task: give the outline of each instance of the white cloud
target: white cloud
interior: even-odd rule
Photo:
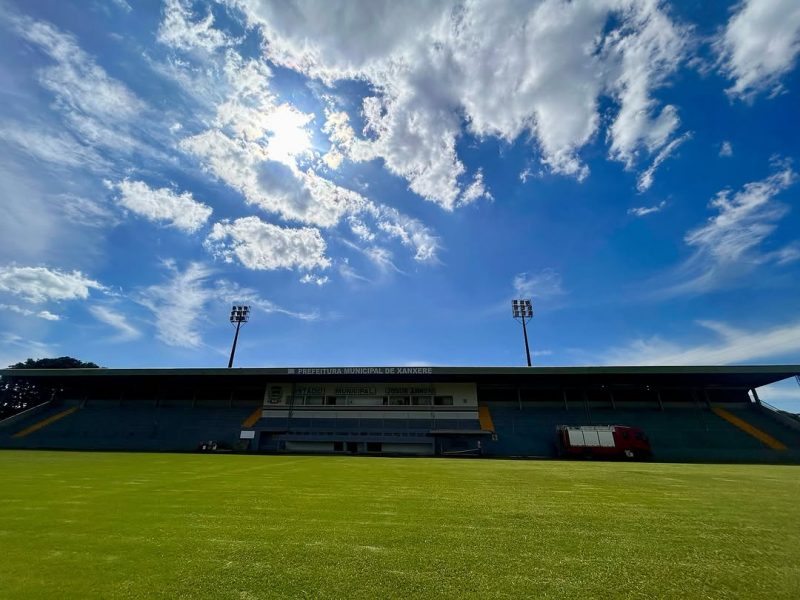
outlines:
[[[15,333],[7,332],[2,332],[0,335],[0,347],[5,353],[0,356],[0,365],[9,366],[18,362],[23,362],[28,358],[43,358],[49,356],[56,356],[58,351],[57,346],[52,344],[33,340],[28,336],[22,336]]]
[[[324,227],[330,227],[338,223],[342,216],[363,206],[364,199],[357,193],[335,185],[311,172],[299,172],[280,162],[270,161],[264,149],[258,143],[232,138],[217,130],[210,130],[182,141],[181,147],[202,159],[206,168],[221,180],[242,193],[246,201],[268,212],[278,214],[284,218]]]
[[[723,141],[720,148],[719,155],[721,157],[729,157],[733,155],[733,150],[732,145],[730,141]]]
[[[337,111],[330,108],[325,109],[326,120],[322,128],[322,132],[327,133],[332,146],[327,153],[323,155],[322,160],[330,170],[335,170],[340,167],[346,156],[350,155],[354,143],[356,139],[355,133],[349,122],[349,117],[347,113],[343,111]]]
[[[340,240],[347,246],[356,251],[366,258],[376,269],[379,275],[385,277],[393,273],[405,274],[395,263],[392,251],[385,247],[375,244],[367,245],[362,247],[348,240]],[[349,265],[345,259],[345,266],[339,268],[340,272],[346,279],[367,281],[365,277],[355,276],[356,272]]]
[[[682,143],[691,138],[691,133],[686,133],[672,140],[659,151],[648,168],[639,175],[637,182],[637,191],[643,192],[649,189],[652,185],[654,178],[655,171]]]
[[[707,291],[731,282],[758,266],[771,262],[785,262],[793,257],[792,246],[773,252],[764,252],[760,246],[775,230],[780,219],[787,214],[788,208],[772,199],[794,183],[797,175],[788,164],[783,162],[775,173],[763,180],[749,183],[736,193],[726,190],[719,192],[709,205],[719,212],[702,226],[689,231],[684,238],[686,243],[694,249],[694,253],[678,271],[677,276],[681,281],[662,292],[668,295],[683,293]]]
[[[675,106],[660,106],[652,95],[680,65],[689,31],[673,21],[658,1],[609,0],[587,3],[547,0],[518,4],[482,1],[466,2],[307,2],[280,3],[244,0],[241,5],[251,23],[261,25],[268,57],[277,63],[329,82],[357,78],[370,83],[375,93],[362,102],[366,137],[354,139],[342,114],[327,120],[327,130],[338,152],[353,160],[383,159],[386,169],[408,180],[411,190],[450,211],[462,195],[464,167],[456,152],[456,142],[462,133],[462,122],[477,137],[495,136],[511,142],[521,136],[530,137],[541,149],[543,163],[552,171],[583,179],[589,172],[577,153],[594,138],[601,124],[598,108],[600,97],[611,96],[619,107],[610,131],[610,155],[631,169],[641,154],[656,154],[671,141],[680,124]]]
[[[199,329],[207,305],[215,296],[214,290],[206,284],[213,271],[208,267],[200,263],[193,262],[181,273],[173,262],[164,263],[170,274],[170,279],[162,284],[150,286],[140,292],[137,301],[152,312],[155,320],[156,337],[167,345],[192,348],[202,345],[202,338]]]
[[[329,108],[325,110],[326,119],[321,130],[329,135],[330,143],[348,153],[356,139],[356,135],[349,121],[349,117],[347,113],[343,111],[336,111]]]
[[[418,220],[406,216],[394,209],[371,201],[359,193],[336,184],[315,171],[315,167],[328,162],[328,168],[339,165],[330,163],[331,156],[320,158],[312,149],[310,124],[315,115],[301,112],[287,103],[280,103],[270,88],[272,71],[262,60],[246,60],[230,48],[220,60],[224,81],[219,84],[226,91],[224,99],[216,104],[209,128],[182,140],[178,147],[197,158],[204,169],[242,194],[247,203],[288,220],[323,228],[334,228],[345,218],[355,218],[361,225],[357,235],[370,231],[399,239],[401,243],[414,251],[414,258],[419,261],[435,261],[439,244],[432,232]],[[346,113],[328,108],[323,129],[330,137],[333,151],[350,152],[354,135]],[[482,177],[478,175],[474,192],[481,192]]]
[[[127,154],[140,150],[152,150],[139,141],[133,126],[147,106],[123,83],[109,76],[103,68],[79,46],[74,36],[60,31],[48,23],[24,17],[12,18],[18,36],[37,46],[56,64],[38,70],[39,83],[46,89],[53,93],[55,98],[55,108],[61,113],[68,128],[81,142],[93,146],[102,146]],[[95,166],[96,160],[90,155],[89,167]],[[49,144],[57,144],[56,138],[50,135]],[[77,160],[80,154],[69,159]],[[61,136],[60,144],[66,139]]]
[[[361,251],[378,269],[381,273],[385,274],[389,272],[403,273],[395,264],[392,252],[386,248],[376,245],[361,248]]]
[[[375,235],[366,224],[355,216],[352,216],[348,218],[348,224],[351,230],[360,240],[368,242],[375,240]]]
[[[49,311],[45,310],[33,310],[15,305],[4,304],[0,303],[0,310],[5,310],[25,316],[34,316],[45,320],[56,321],[60,320],[60,316]]]
[[[632,167],[639,154],[643,151],[650,153],[657,152],[669,144],[680,123],[675,105],[667,105],[657,111],[657,103],[651,92],[664,84],[668,76],[674,72],[683,56],[688,31],[672,22],[656,0],[632,3],[622,10],[627,13],[626,23],[608,35],[604,45],[604,51],[611,60],[611,67],[619,70],[608,84],[614,97],[620,105],[620,109],[611,127],[609,134],[611,141],[610,156],[624,162],[628,168]]]
[[[202,227],[208,220],[212,212],[210,207],[194,199],[191,193],[185,192],[179,194],[168,188],[153,189],[141,181],[131,181],[126,179],[110,186],[121,193],[118,201],[121,206],[151,221],[166,222],[171,226],[186,232],[193,233]]]
[[[330,169],[335,170],[339,168],[344,160],[344,155],[339,152],[336,148],[333,148],[323,155],[321,159],[326,166]]]
[[[460,194],[459,178],[465,171],[463,164],[457,157],[455,145],[460,129],[460,121],[448,106],[440,107],[419,97],[413,89],[406,89],[403,94],[391,99],[373,97],[364,100],[365,133],[373,137],[371,141],[360,141],[350,153],[355,160],[370,160],[382,157],[385,166],[390,172],[408,180],[410,189],[421,197],[439,204],[446,210],[452,210]]]
[[[306,273],[300,278],[299,282],[306,284],[313,284],[318,286],[322,286],[329,282],[329,276],[319,276]]]
[[[311,155],[311,133],[307,127],[313,117],[285,103],[278,103],[269,86],[272,71],[261,61],[243,59],[232,50],[225,56],[224,71],[229,91],[228,97],[217,106],[212,128],[182,140],[179,147],[198,158],[208,171],[241,193],[247,202],[284,218],[324,227],[334,226],[346,214],[359,210],[367,201],[355,192],[338,186],[309,170],[302,170],[301,163]]]
[[[374,206],[371,212],[376,221],[378,229],[393,237],[398,238],[403,244],[412,248],[415,252],[415,260],[422,262],[436,262],[440,245],[439,240],[428,227],[418,220],[407,216],[393,208],[385,206]]]
[[[638,217],[642,217],[651,214],[657,213],[663,210],[666,206],[666,201],[662,201],[658,204],[653,206],[647,207],[636,207],[628,209],[627,213]]]
[[[350,264],[348,258],[343,258],[337,262],[337,269],[340,275],[346,280],[353,282],[357,282],[370,283],[369,279],[359,274]]]
[[[219,280],[215,282],[215,293],[218,299],[229,304],[240,302],[248,303],[253,311],[261,311],[268,314],[281,314],[304,321],[313,321],[319,319],[319,312],[316,310],[306,312],[289,310],[284,308],[269,300],[263,298],[254,290],[240,286],[238,284],[225,280]]]
[[[106,306],[100,305],[94,305],[89,308],[90,313],[97,319],[115,329],[118,333],[115,339],[118,341],[128,341],[141,337],[141,332],[129,323],[124,315],[117,312]]]
[[[7,292],[21,297],[35,303],[40,303],[48,301],[79,300],[88,298],[91,289],[106,290],[105,286],[87,277],[79,271],[68,272],[44,267],[27,267],[7,266],[0,268],[0,291]]]
[[[10,263],[39,264],[55,261],[62,263],[85,260],[87,251],[91,252],[92,232],[79,232],[60,216],[60,203],[50,191],[51,187],[60,188],[60,181],[43,177],[41,166],[27,162],[19,165],[15,160],[0,161],[0,194],[2,209],[0,220],[0,264]],[[78,245],[74,244],[76,239],[82,239],[85,243]]]
[[[185,0],[165,0],[163,10],[164,18],[159,27],[156,39],[161,43],[182,50],[189,50],[200,49],[208,52],[212,52],[221,47],[229,45],[231,42],[223,32],[214,28],[214,17],[210,10],[204,18],[195,21],[192,12],[192,2]]]
[[[68,221],[83,226],[100,229],[110,228],[118,224],[118,218],[103,202],[67,193],[58,195],[54,198],[58,209]]]
[[[715,44],[724,74],[735,82],[726,91],[731,97],[750,100],[759,92],[768,91],[773,95],[781,91],[781,78],[793,69],[800,49],[800,4],[795,0],[746,0],[740,3]]]
[[[195,348],[203,345],[202,329],[209,320],[205,315],[216,309],[221,317],[226,315],[224,304],[229,311],[231,303],[244,302],[250,304],[253,311],[276,313],[303,320],[315,320],[320,317],[317,311],[306,312],[289,310],[259,296],[257,292],[224,279],[212,281],[214,270],[209,266],[196,262],[190,263],[182,272],[173,261],[166,261],[164,265],[169,273],[166,281],[140,290],[135,300],[153,313],[157,338],[169,346]]]
[[[759,328],[749,331],[734,328],[724,323],[712,321],[699,321],[698,324],[716,336],[716,340],[712,339],[700,344],[679,344],[656,337],[634,340],[624,347],[602,352],[602,359],[609,364],[628,365],[712,365],[746,363],[767,359],[800,355],[800,322],[788,323],[770,328]]]
[[[722,190],[709,205],[718,210],[718,215],[710,218],[706,224],[687,233],[685,240],[690,246],[694,246],[712,255],[721,262],[735,262],[746,253],[760,244],[775,228],[774,223],[786,213],[786,207],[771,201],[774,197],[794,183],[796,175],[789,165],[763,180],[746,184],[742,189],[731,196],[730,190]]]
[[[297,268],[307,270],[328,268],[331,264],[329,259],[325,256],[326,244],[318,230],[313,228],[285,228],[261,221],[256,217],[245,217],[232,222],[224,221],[215,224],[205,243],[206,249],[227,262],[239,261],[245,268],[257,270],[293,269]]]
[[[478,170],[476,173],[472,182],[464,191],[458,203],[460,205],[465,205],[470,204],[480,199],[493,200],[492,194],[485,188],[482,171]]]
[[[92,148],[79,142],[71,134],[64,132],[45,132],[37,125],[29,124],[25,126],[8,123],[0,126],[0,139],[4,143],[15,146],[33,158],[64,167],[83,167],[96,171],[103,171],[109,167],[110,163],[103,158]]]
[[[561,275],[553,269],[548,268],[536,273],[530,274],[525,272],[516,274],[513,280],[514,293],[516,298],[549,298],[565,294]]]
[[[126,0],[112,0],[115,5],[119,8],[126,13],[130,13],[132,9],[130,5],[128,4]]]
[[[777,264],[781,265],[790,263],[800,259],[800,242],[795,241],[782,248],[779,249],[766,255],[768,259],[772,260],[774,259]]]

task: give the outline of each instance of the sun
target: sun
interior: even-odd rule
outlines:
[[[288,104],[281,104],[265,119],[265,127],[270,134],[267,144],[267,152],[270,159],[281,162],[290,166],[296,166],[297,157],[311,154],[312,148],[312,134],[306,127],[313,118],[313,114],[302,113]]]

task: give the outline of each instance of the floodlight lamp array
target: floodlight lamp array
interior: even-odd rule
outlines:
[[[533,314],[532,303],[530,299],[516,299],[512,301],[512,313],[514,318],[532,318]]]
[[[243,323],[249,321],[250,306],[242,305],[233,305],[230,316],[230,323]]]

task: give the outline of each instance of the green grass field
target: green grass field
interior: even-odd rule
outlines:
[[[326,457],[136,454],[0,451],[0,598],[381,598],[386,597],[611,598],[800,598],[800,468],[788,466],[700,465]]]

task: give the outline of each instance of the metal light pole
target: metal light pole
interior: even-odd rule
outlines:
[[[228,364],[228,368],[232,368],[241,324],[248,322],[249,318],[250,306],[234,305],[231,310],[230,319],[231,324],[235,324],[236,328],[235,334]]]
[[[523,329],[527,362],[527,366],[531,367],[531,360],[527,333],[526,318],[529,322],[533,315],[532,304],[530,299],[512,300],[512,314],[515,319],[521,320]]]

